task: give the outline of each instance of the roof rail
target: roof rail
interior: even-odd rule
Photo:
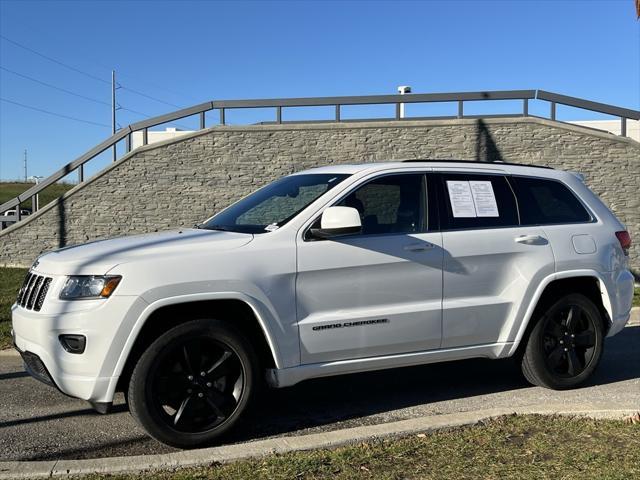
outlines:
[[[496,161],[492,162],[483,161],[446,159],[442,160],[438,159],[409,159],[405,160],[402,160],[402,162],[430,162],[453,163],[476,164],[505,165],[518,166],[538,168],[549,169],[553,170],[554,168],[549,166],[529,164],[516,163],[512,162]]]

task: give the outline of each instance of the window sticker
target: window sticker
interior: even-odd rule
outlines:
[[[453,216],[459,218],[473,218],[477,216],[469,181],[449,181],[448,179],[447,184],[451,206],[452,206]]]
[[[499,217],[499,213],[495,195],[493,190],[491,181],[469,181],[470,186],[473,199],[475,205],[475,209],[477,217]]]

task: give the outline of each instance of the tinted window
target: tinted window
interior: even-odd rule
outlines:
[[[375,179],[354,191],[342,200],[338,205],[356,208],[360,214],[362,225],[362,234],[411,233],[424,231],[424,215],[426,204],[422,174],[406,174],[385,176]]]
[[[584,207],[567,187],[558,181],[534,178],[518,177],[511,177],[518,200],[522,225],[556,224],[561,223],[578,223],[590,221],[591,217]]]
[[[440,174],[440,190],[441,194],[442,224],[442,229],[464,229],[519,226],[518,212],[514,195],[505,177],[496,175],[456,174]]]

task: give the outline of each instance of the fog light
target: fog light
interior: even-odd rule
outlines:
[[[86,337],[82,335],[60,335],[59,340],[64,349],[69,353],[76,354],[81,354],[85,351],[86,341]]]

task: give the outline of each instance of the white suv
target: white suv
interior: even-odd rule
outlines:
[[[186,448],[208,443],[230,429],[243,414],[263,381],[274,387],[287,387],[309,378],[476,357],[499,358],[515,356],[530,383],[556,389],[572,388],[590,377],[602,356],[604,339],[622,330],[630,315],[634,280],[628,269],[629,236],[624,227],[577,175],[547,168],[499,163],[413,161],[375,164],[327,166],[287,176],[259,190],[193,228],[95,242],[43,254],[31,268],[12,310],[14,342],[31,374],[72,396],[90,401],[98,411],[107,412],[117,391],[123,390],[132,414],[151,436],[167,444]]]

